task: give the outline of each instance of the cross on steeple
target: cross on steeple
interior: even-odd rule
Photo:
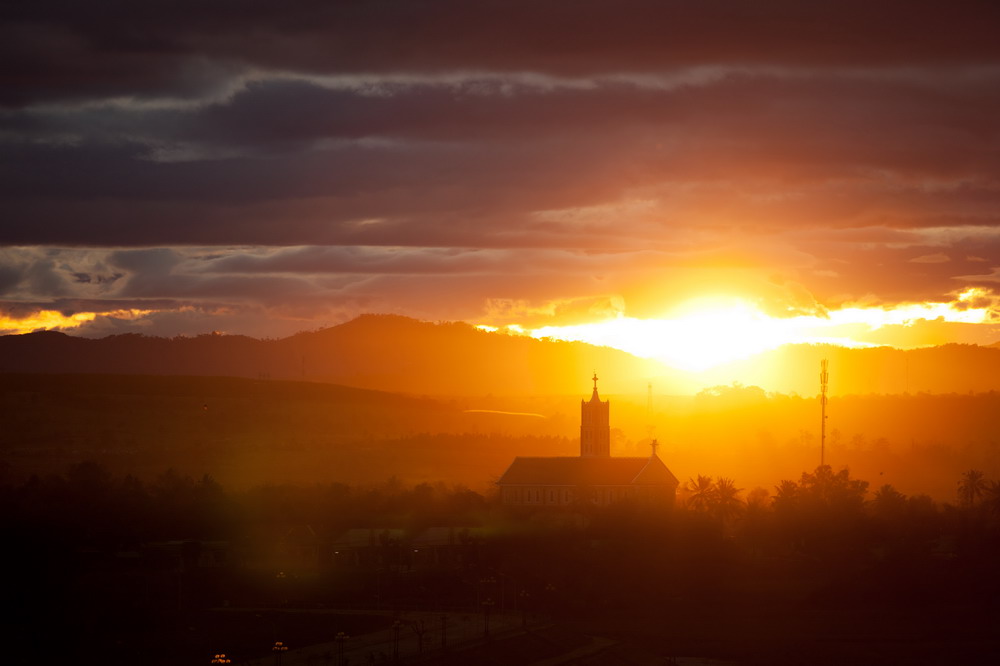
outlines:
[[[656,451],[659,446],[658,440],[654,439],[652,439],[650,444],[652,451],[652,456],[656,457]]]
[[[594,390],[596,391],[597,390],[597,386],[598,376],[596,375],[596,371],[595,369],[592,379],[594,383]]]

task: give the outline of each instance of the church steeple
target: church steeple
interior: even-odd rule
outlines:
[[[600,401],[597,385],[598,378],[595,371],[592,379],[594,383],[593,392],[589,402],[581,401],[580,456],[585,457],[610,457],[609,401]]]

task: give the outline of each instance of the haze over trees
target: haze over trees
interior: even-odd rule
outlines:
[[[580,396],[422,398],[322,383],[204,377],[54,374],[50,375],[5,375],[0,392],[0,459],[14,479],[37,473],[60,473],[69,465],[91,459],[115,472],[150,480],[169,466],[197,478],[207,473],[228,486],[242,488],[265,483],[375,483],[393,474],[407,483],[461,483],[484,493],[516,456],[573,455],[577,450]],[[646,395],[611,395],[612,454],[628,456],[649,456],[651,435],[660,441],[659,454],[682,479],[702,474],[735,479],[741,488],[771,487],[777,478],[794,478],[819,462],[818,407],[815,398],[768,394],[759,388],[729,385],[691,397],[654,395],[650,411]],[[848,396],[830,400],[826,459],[880,485],[889,483],[908,495],[926,493],[939,500],[954,500],[954,479],[967,470],[980,469],[991,479],[1000,475],[1000,393],[972,395]]]

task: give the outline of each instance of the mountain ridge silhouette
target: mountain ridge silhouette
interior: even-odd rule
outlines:
[[[817,394],[819,360],[830,359],[830,394],[962,393],[1000,390],[1000,347],[956,344],[905,350],[888,347],[855,349],[828,345],[788,345],[699,373],[688,373],[608,347],[487,332],[462,322],[428,322],[391,314],[367,314],[333,327],[272,339],[214,333],[188,337],[163,338],[130,333],[92,339],[50,331],[0,337],[0,373],[73,373],[220,376],[317,381],[369,389],[421,395],[570,395],[589,391],[587,379],[597,371],[601,393],[644,394],[648,382],[654,382],[657,393],[694,393],[703,387],[736,383],[759,386],[772,393]]]
[[[367,314],[332,328],[301,332],[282,339],[256,339],[245,336],[213,333],[189,337],[161,338],[132,333],[90,339],[49,331],[0,337],[0,372],[14,372],[228,376],[329,382],[370,389],[424,395],[523,395],[579,393],[588,387],[587,380],[594,371],[607,376],[600,386],[613,393],[633,389],[652,375],[660,377],[670,373],[669,369],[619,350],[582,343],[545,340],[486,332],[462,322],[431,323],[396,315]]]

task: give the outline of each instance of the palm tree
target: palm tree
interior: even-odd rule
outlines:
[[[689,479],[685,485],[684,489],[689,493],[687,500],[687,505],[691,508],[695,510],[704,512],[709,510],[712,502],[714,489],[712,478],[708,476],[698,475],[696,479]]]
[[[801,496],[800,488],[796,482],[789,480],[782,480],[779,485],[775,487],[775,494],[773,500],[773,504],[776,508],[783,509],[791,509],[796,505]]]
[[[977,500],[982,498],[987,486],[984,473],[978,470],[972,469],[963,473],[962,478],[959,483],[958,493],[961,506],[971,507],[975,505]]]
[[[885,484],[875,492],[871,506],[876,514],[886,518],[896,518],[906,509],[906,496],[898,491],[890,484]]]
[[[712,489],[711,506],[713,512],[722,522],[727,522],[739,515],[745,506],[742,501],[738,496],[742,489],[736,488],[733,480],[726,478],[719,478]]]

